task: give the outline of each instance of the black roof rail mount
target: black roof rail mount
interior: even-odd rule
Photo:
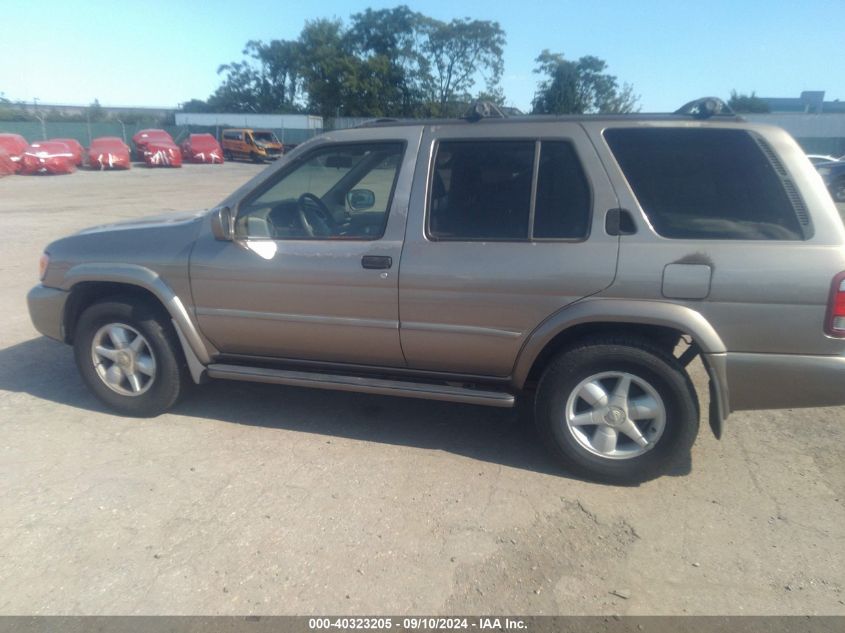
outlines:
[[[735,116],[733,110],[723,101],[716,97],[705,97],[690,101],[674,112],[674,114],[691,116],[696,119],[707,119],[713,116],[722,115]]]
[[[487,118],[506,118],[507,116],[497,105],[492,102],[483,100],[478,100],[473,102],[464,114],[462,118],[471,122],[475,122]]]

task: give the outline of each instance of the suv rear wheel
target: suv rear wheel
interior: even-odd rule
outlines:
[[[539,383],[535,408],[535,420],[544,443],[554,455],[580,474],[591,479],[615,483],[637,483],[658,476],[688,454],[698,431],[698,409],[692,385],[684,369],[672,356],[640,339],[603,338],[586,341],[562,353],[550,363]]]
[[[116,299],[93,304],[81,314],[76,327],[74,339],[75,360],[84,381],[98,399],[122,414],[140,417],[152,417],[164,412],[176,402],[183,387],[185,372],[175,333],[169,321],[152,306],[142,302]]]

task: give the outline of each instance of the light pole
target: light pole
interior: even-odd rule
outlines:
[[[45,121],[44,116],[38,109],[38,98],[34,96],[34,110],[36,118],[40,121],[41,125],[42,136],[42,140],[47,140]]]

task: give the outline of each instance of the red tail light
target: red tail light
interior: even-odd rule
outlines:
[[[845,338],[845,272],[841,272],[833,278],[825,323],[825,333],[832,337]]]

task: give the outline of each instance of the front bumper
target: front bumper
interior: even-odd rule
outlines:
[[[747,353],[726,353],[726,379],[730,411],[760,409],[778,409],[845,405],[845,357]]]
[[[27,302],[31,320],[36,329],[42,334],[50,338],[60,341],[65,342],[64,321],[64,310],[69,293],[59,289],[38,285],[31,289],[27,296]]]

